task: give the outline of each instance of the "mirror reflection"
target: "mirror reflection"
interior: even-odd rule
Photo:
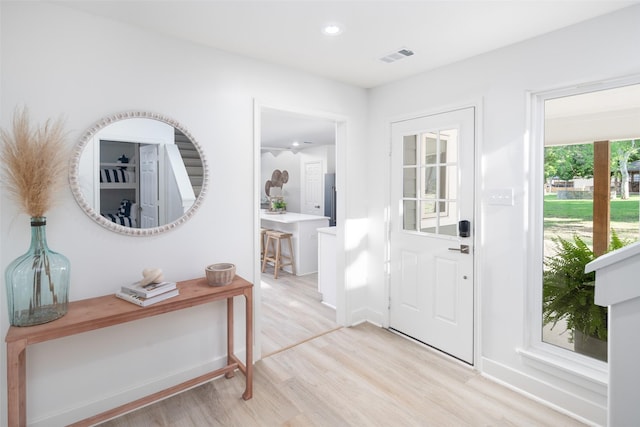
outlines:
[[[158,116],[150,117],[143,113],[130,113],[121,118],[109,118],[87,133],[80,144],[76,159],[72,162],[71,179],[74,194],[85,211],[104,227],[128,234],[150,234],[133,230],[163,231],[169,225],[173,225],[185,220],[197,205],[205,182],[205,165],[199,148],[187,132],[176,123]]]

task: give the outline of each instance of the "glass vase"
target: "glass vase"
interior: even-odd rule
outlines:
[[[46,236],[46,217],[31,217],[31,242],[29,250],[23,255],[14,260],[7,268],[5,273],[9,319],[12,326],[30,326],[50,322],[63,316],[67,313],[70,272],[70,264],[68,259],[63,255],[50,250],[47,245]]]

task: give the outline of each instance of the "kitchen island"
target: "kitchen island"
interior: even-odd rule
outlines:
[[[291,233],[294,253],[294,258],[297,275],[304,275],[317,272],[318,268],[318,234],[317,229],[323,227],[328,227],[330,217],[288,212],[284,213],[270,213],[262,209],[261,214],[261,227],[268,229]],[[288,249],[287,245],[283,245],[283,253],[288,255]],[[283,269],[291,273],[291,268],[288,266]]]

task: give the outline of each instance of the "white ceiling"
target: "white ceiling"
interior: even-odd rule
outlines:
[[[261,141],[262,151],[269,151],[276,155],[279,150],[290,150],[296,152],[307,148],[335,144],[335,130],[336,126],[335,122],[331,120],[278,110],[263,108],[261,116]],[[293,146],[294,142],[298,143],[298,146]]]
[[[415,1],[272,1],[158,0],[154,1],[80,0],[50,0],[57,3],[161,33],[231,52],[298,69],[365,88],[370,88],[471,57],[515,43],[629,6],[640,1],[582,0],[527,1],[523,0]],[[380,62],[380,58],[403,47],[411,49],[416,54],[391,64]],[[323,24],[338,22],[345,28],[339,36],[326,36],[321,31]]]
[[[286,1],[146,0],[119,1],[115,0],[49,0],[56,3],[167,35],[229,52],[304,71],[364,88],[371,88],[500,48],[635,4],[640,1],[592,0],[500,0],[437,1],[433,0],[393,1],[376,0],[364,1]],[[294,139],[302,141],[321,140],[317,133],[273,136],[275,130],[269,129],[272,120],[263,120],[264,144],[276,145],[276,139],[288,145]],[[379,59],[401,48],[413,50],[414,55],[392,63],[384,63]],[[343,28],[342,34],[333,37],[324,35],[320,29],[327,23],[339,23]],[[288,127],[291,132],[295,126],[292,122]],[[280,123],[281,116],[273,120]]]
[[[577,95],[569,96],[547,100],[544,107],[545,121],[545,146],[556,145],[587,143],[595,141],[636,139],[640,138],[640,84],[635,84],[604,90],[600,90]]]

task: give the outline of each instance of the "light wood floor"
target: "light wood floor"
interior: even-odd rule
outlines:
[[[221,378],[103,424],[103,426],[174,426],[178,427],[209,426],[462,426],[578,426],[582,424],[479,376],[476,372],[447,357],[383,329],[366,323],[352,328],[339,328],[335,321],[335,310],[321,304],[321,296],[317,291],[317,274],[299,277],[284,273],[273,280],[272,269],[262,275],[262,341],[263,359],[255,364],[254,398],[245,402],[240,397],[244,388],[244,377],[240,374],[229,380]]]
[[[240,397],[244,387],[244,378],[241,373],[230,379],[217,379],[150,406],[108,422],[103,426],[243,426],[456,426],[578,426],[582,424],[482,377],[472,370],[432,350],[370,324],[362,324],[355,327],[339,329],[272,355],[255,364],[254,398],[245,402]]]
[[[273,268],[268,266],[261,280],[262,307],[261,332],[262,353],[264,357],[275,352],[317,336],[337,328],[335,310],[321,303],[321,295],[317,290],[317,274],[295,276],[285,272],[280,272],[278,279],[273,279]]]

